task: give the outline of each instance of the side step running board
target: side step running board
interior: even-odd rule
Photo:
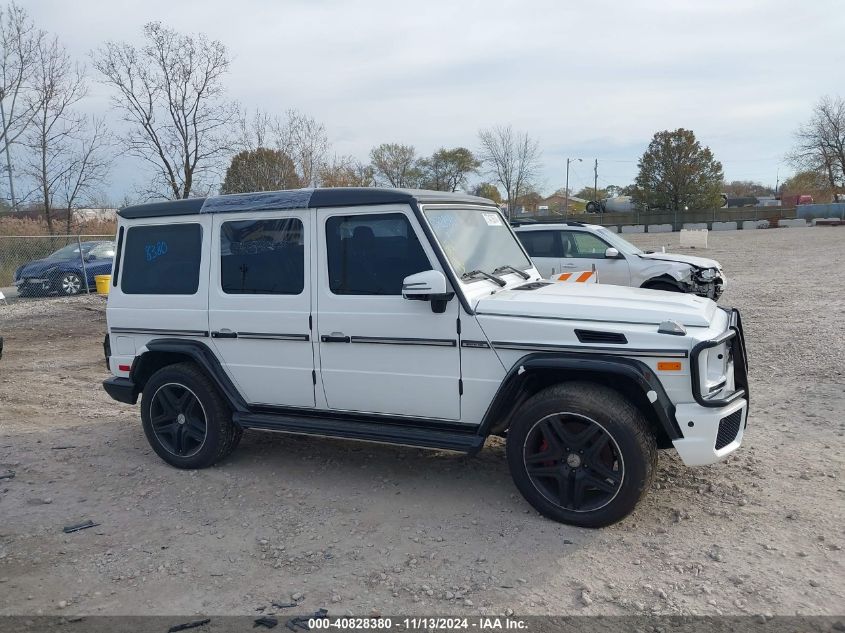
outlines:
[[[482,448],[485,438],[477,434],[477,428],[462,430],[448,430],[428,428],[410,424],[406,425],[390,422],[372,422],[286,414],[234,412],[234,422],[244,428],[249,428],[299,434],[351,439],[381,443],[396,444],[423,448],[438,449],[474,454]]]

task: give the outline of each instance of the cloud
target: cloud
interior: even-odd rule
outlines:
[[[725,165],[727,178],[753,177],[771,181],[791,143],[791,134],[822,94],[836,92],[845,54],[838,43],[845,32],[845,16],[839,0],[810,0],[799,5],[783,0],[651,0],[572,2],[494,0],[461,2],[432,0],[422,3],[326,0],[262,0],[183,2],[105,3],[100,0],[36,0],[26,6],[38,25],[55,33],[81,58],[106,39],[138,41],[144,21],[159,20],[183,32],[201,31],[226,43],[234,59],[227,83],[230,96],[245,105],[281,112],[294,106],[324,122],[338,152],[366,157],[371,146],[388,140],[414,144],[422,153],[454,144],[475,147],[478,128],[507,122],[540,138],[545,160],[544,179],[549,190],[562,186],[565,156],[598,157],[603,180],[624,184],[633,178],[635,163],[654,131],[679,127],[691,128]],[[108,110],[108,90],[97,85],[86,106],[93,111]],[[124,168],[113,186],[115,199],[130,185]],[[592,182],[592,170],[580,165],[577,186]]]

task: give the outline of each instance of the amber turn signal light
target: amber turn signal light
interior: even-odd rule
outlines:
[[[682,363],[677,361],[660,361],[657,365],[658,370],[663,371],[680,371],[682,368]]]

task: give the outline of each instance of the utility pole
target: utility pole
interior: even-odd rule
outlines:
[[[597,171],[598,161],[596,157],[594,164],[594,202],[598,203],[597,194]]]
[[[566,174],[565,195],[564,216],[566,220],[568,213],[569,191],[569,173],[570,163],[576,161],[580,162],[583,160],[579,158],[572,159],[568,158],[566,160]]]

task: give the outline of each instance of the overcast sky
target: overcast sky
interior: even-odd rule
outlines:
[[[336,152],[367,159],[370,147],[383,142],[414,144],[420,154],[459,144],[476,150],[478,128],[510,123],[540,139],[543,167],[540,187],[546,194],[564,185],[565,157],[580,157],[569,177],[573,189],[592,184],[592,160],[599,159],[599,185],[631,183],[638,159],[655,131],[686,126],[723,161],[726,179],[754,179],[773,185],[779,168],[781,179],[791,171],[782,161],[796,127],[808,117],[813,103],[824,94],[845,94],[845,10],[842,0],[742,0],[440,1],[401,2],[384,0],[163,0],[24,0],[22,4],[40,27],[58,35],[80,60],[106,39],[139,41],[143,23],[156,19],[182,32],[203,32],[227,45],[233,60],[227,82],[230,97],[245,106],[280,112],[294,107],[324,122]],[[115,171],[109,193],[117,202],[137,184],[139,166],[123,158]],[[84,105],[88,112],[109,113],[109,89],[96,83]]]

